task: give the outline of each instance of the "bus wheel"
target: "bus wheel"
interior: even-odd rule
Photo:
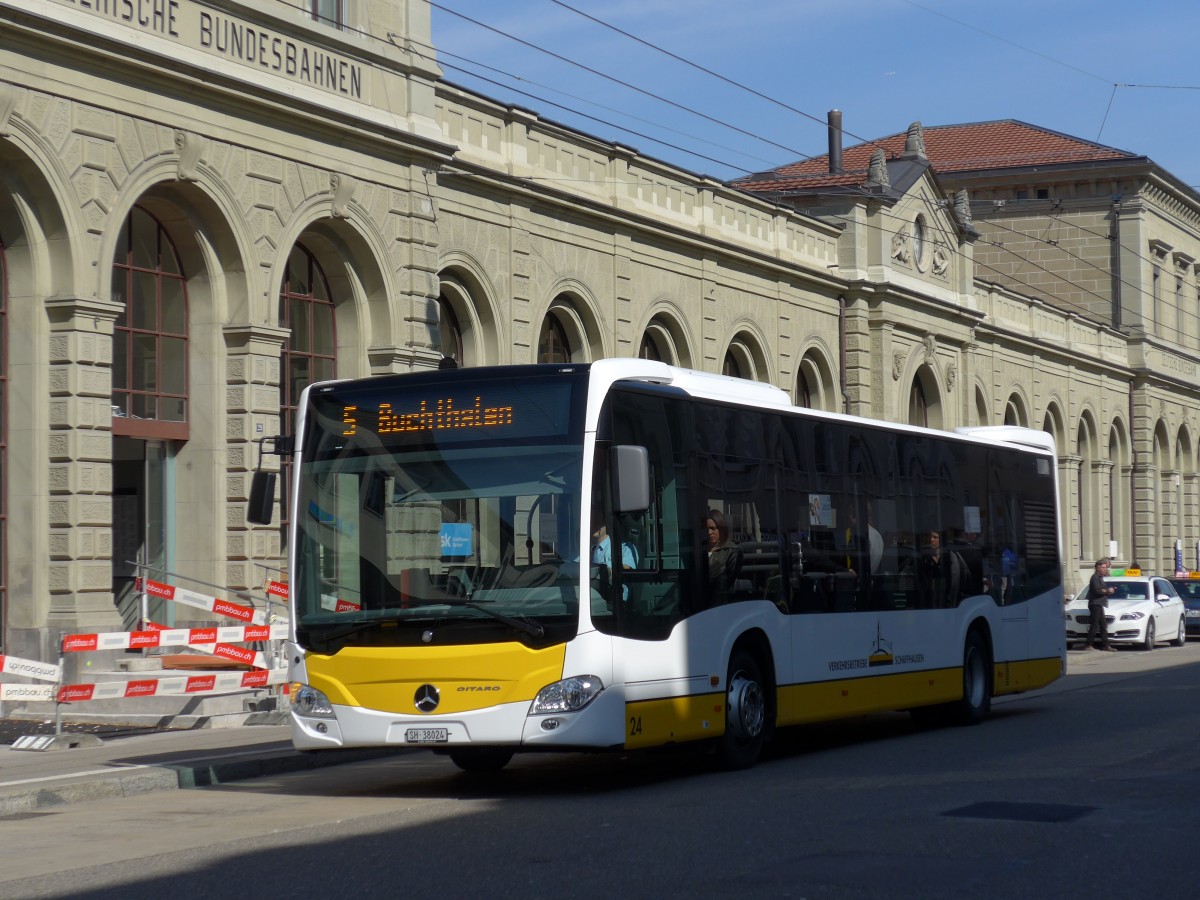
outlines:
[[[989,715],[992,693],[991,662],[986,641],[978,630],[972,630],[968,635],[965,643],[963,663],[963,697],[955,706],[953,719],[959,724],[972,725],[982,722]]]
[[[513,757],[513,751],[499,747],[472,747],[446,751],[452,762],[463,771],[471,773],[489,773],[496,772],[504,768]]]
[[[725,733],[720,740],[718,756],[723,765],[730,769],[743,769],[754,765],[758,759],[765,741],[766,727],[766,698],[760,666],[756,658],[744,650],[734,652],[730,661],[727,680]]]

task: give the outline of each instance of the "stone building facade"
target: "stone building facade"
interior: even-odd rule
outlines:
[[[1194,493],[1194,446],[1175,456],[1183,436],[1195,434],[1193,360],[1170,338],[1032,295],[1023,284],[981,275],[989,225],[972,186],[970,205],[947,202],[956,184],[926,155],[918,128],[894,154],[845,173],[801,203],[705,178],[446,83],[435,64],[425,0],[344,0],[340,23],[321,20],[326,5],[259,0],[0,0],[0,255],[3,340],[3,524],[0,652],[49,660],[61,633],[125,628],[139,617],[132,580],[139,571],[235,591],[255,591],[281,559],[280,529],[247,524],[248,482],[264,437],[286,429],[299,390],[311,380],[420,370],[453,355],[463,366],[640,355],[777,384],[804,405],[944,428],[1015,421],[1051,430],[1060,444],[1064,502],[1073,515],[1065,549],[1071,583],[1111,538],[1148,555],[1162,548],[1140,541],[1163,478],[1178,474]],[[1173,274],[1189,247],[1182,211],[1177,232],[1153,231]],[[1179,526],[1196,534],[1197,503],[1179,506]],[[151,618],[188,620],[187,609],[151,609]],[[1162,432],[1162,458],[1147,455]]]
[[[1085,568],[1087,561],[1109,553],[1113,541],[1118,559],[1158,573],[1200,568],[1200,480],[1197,476],[1197,402],[1200,392],[1200,194],[1146,157],[1011,119],[922,129],[922,143],[948,198],[957,198],[976,231],[974,261],[977,296],[996,290],[1017,291],[1054,309],[1051,318],[1104,333],[1095,355],[1084,344],[1066,372],[1066,384],[1046,377],[1047,356],[1031,350],[1030,369],[1038,377],[1033,391],[997,395],[991,418],[1044,429],[1055,433],[1063,468],[1063,498],[1069,557]],[[835,178],[827,156],[779,167],[740,182],[748,189],[809,206],[827,204]],[[898,133],[845,150],[839,159],[847,172],[866,172],[871,156],[902,157],[908,134]]]

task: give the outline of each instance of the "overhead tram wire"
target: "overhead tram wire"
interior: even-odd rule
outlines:
[[[1048,293],[1027,282],[1022,281],[987,264],[970,259],[958,248],[948,244],[946,249],[964,261],[994,273],[1000,278],[1016,283],[1017,287],[1029,293],[1023,295],[1028,299],[1049,301],[1054,305],[1071,308],[1089,319],[1095,315],[1094,311],[1060,296]],[[895,236],[901,233],[901,229],[891,229],[882,225],[859,222],[846,216],[829,213],[815,213],[792,207],[798,213],[816,218],[840,220],[878,231],[884,235]],[[1107,305],[1111,305],[1112,299],[1070,282],[1060,274],[1038,264],[1032,260],[1028,260],[1032,265],[1059,280],[1078,288],[1083,293],[1090,294]],[[1026,260],[1026,257],[999,243],[987,241],[988,246],[993,246],[1021,260]],[[895,214],[880,212],[881,216],[908,225],[910,220]],[[1020,294],[1021,290],[1014,289],[1014,292]],[[930,204],[937,201],[925,201]]]
[[[482,22],[445,6],[435,0],[428,0],[430,6],[543,54],[637,93],[721,127],[727,128],[744,136],[807,160],[812,160],[816,158],[801,151],[733,125],[695,109],[588,66],[562,55]],[[733,167],[740,171],[748,171],[739,167]]]
[[[514,92],[589,120],[618,130],[622,132],[686,154],[693,157],[751,175],[751,170],[654,137],[563,105],[536,95],[450,64],[442,64],[444,68],[460,71],[484,82]],[[414,50],[417,55],[422,55]]]
[[[434,49],[435,57],[424,54],[414,46],[410,46],[409,52],[424,59],[438,63],[444,67],[520,93],[527,97],[547,103],[554,103],[538,95],[493,81],[467,68],[442,62],[444,58],[453,59],[518,82],[534,86],[605,111],[626,117],[630,120],[657,127],[667,132],[725,151],[756,160],[768,166],[772,165],[771,161],[706,139],[690,133],[677,130],[582,97],[570,94],[553,87],[441,49]],[[752,171],[729,163],[720,163],[733,169],[748,173]],[[570,107],[556,104],[561,108],[580,115],[584,114]],[[610,126],[625,131],[623,126],[614,124]],[[626,131],[640,137],[644,137],[641,133]],[[410,45],[419,43],[409,40]],[[604,124],[609,123],[596,119]]]
[[[615,128],[626,133],[678,151],[700,159],[701,159],[739,171],[748,173],[750,171],[742,167],[731,164],[725,161],[699,154],[680,146],[664,141],[655,138],[626,128],[618,124],[609,122],[603,119],[586,114],[561,104],[556,103],[526,91],[523,91],[482,76],[460,67],[444,64],[446,68],[451,68],[464,73],[481,80],[509,90],[513,90],[532,99],[543,102],[555,107],[580,116],[587,119]],[[1022,281],[1004,273],[997,269],[986,264],[972,260],[971,262],[978,267],[992,271],[999,277],[1015,283],[1021,289],[1030,292],[1027,296],[1031,299],[1036,299],[1035,295],[1039,295],[1047,300],[1052,301],[1056,304],[1072,307],[1089,316],[1095,314],[1090,310],[1059,296],[1049,294],[1037,288],[1033,285]],[[1111,305],[1113,298],[1106,297],[1095,292],[1074,284],[1066,279],[1059,273],[1054,272],[1024,257],[1000,243],[995,241],[989,241],[988,244],[1004,251],[1018,258],[1029,262],[1037,268],[1058,279],[1077,288],[1083,292],[1090,294],[1103,302],[1107,305]],[[1080,261],[1097,269],[1102,272],[1106,273],[1109,271],[1085,259],[1074,254],[1057,244],[1053,244],[1041,238],[1011,229],[997,222],[990,222],[990,223],[1019,236],[1057,247],[1069,255],[1073,256]],[[431,5],[451,14],[464,19],[501,35],[501,36],[508,37],[521,43],[560,59],[564,58],[554,54],[550,51],[546,51],[520,39],[507,34],[503,32],[469,18],[452,10],[448,10],[431,0]],[[1168,85],[1140,85],[1130,84],[1120,86],[1133,87],[1158,88],[1193,89],[1200,90],[1200,86],[1190,86],[1178,85],[1174,86]],[[1108,237],[1107,235],[1102,235],[1075,223],[1059,219],[1063,224],[1067,224],[1074,228],[1097,236]],[[1139,293],[1146,297],[1153,299],[1152,295],[1143,289],[1132,283],[1120,278],[1120,283],[1133,288]],[[650,92],[637,88],[631,88],[655,99],[659,99],[669,104],[679,106],[671,101],[660,98]],[[893,235],[899,232],[884,229],[882,226],[868,225],[866,227],[875,228],[889,234]],[[432,58],[413,48],[408,51],[427,60]],[[376,40],[383,40],[366,32],[358,31],[360,35]],[[440,55],[450,56],[457,59],[463,59],[465,58],[443,52],[434,50]],[[829,218],[843,219],[849,221],[846,217],[829,214],[821,214]],[[711,117],[704,116],[704,114],[697,113],[684,107],[679,107],[687,111],[699,115],[712,121]],[[617,79],[614,79],[601,73],[595,72],[602,77],[624,84]],[[793,153],[799,152],[790,148],[782,147],[782,145],[774,145]],[[964,256],[959,249],[953,248],[953,252],[958,256]],[[802,210],[796,209],[796,211],[806,215],[814,215],[811,213],[806,213]],[[815,158],[801,153],[800,155],[807,159],[813,159]],[[799,114],[812,118],[807,114],[797,110]],[[858,137],[850,132],[843,132],[853,137]],[[861,138],[857,138],[867,143],[874,143]],[[769,195],[760,195],[765,199],[769,199]],[[729,82],[733,85],[741,87],[734,82]],[[716,77],[721,78],[724,77],[713,73]],[[684,134],[685,137],[693,137],[695,136]],[[557,4],[560,0],[551,0]],[[1018,45],[1014,45],[1024,50],[1026,49]],[[418,42],[409,41],[410,45]],[[493,70],[492,67],[482,66],[486,68]],[[1138,259],[1146,260],[1139,255]],[[753,93],[755,92],[751,89],[745,88]],[[632,36],[634,40],[641,40]],[[572,61],[564,59],[567,63]],[[721,147],[721,149],[731,149],[729,148]],[[1126,310],[1122,307],[1123,314]],[[558,4],[566,7],[566,4]],[[389,35],[389,39],[395,36]],[[484,64],[473,63],[477,65],[482,65]],[[988,37],[995,37],[989,34]],[[685,59],[680,61],[688,62]],[[1082,74],[1092,74],[1086,72]],[[581,101],[585,103],[591,101]],[[995,39],[1002,40],[1000,37]],[[751,135],[753,138],[758,136]],[[915,3],[911,5],[920,5]],[[607,24],[602,22],[598,24]],[[968,28],[973,26],[964,26]],[[1031,53],[1036,51],[1027,51]],[[575,100],[580,98],[571,98]],[[717,124],[726,124],[721,122]],[[741,130],[736,128],[733,130]],[[795,207],[787,207],[794,209]],[[588,67],[581,67],[586,69]],[[594,71],[589,69],[587,71]],[[735,150],[734,152],[741,152]],[[1050,60],[1057,62],[1056,60]],[[773,143],[768,141],[767,143]],[[746,134],[746,132],[741,133]]]
[[[799,109],[679,55],[572,6],[560,0],[549,0],[554,4],[578,15],[674,60],[706,74],[738,89],[823,126],[827,125],[826,119]],[[868,145],[876,145],[878,140],[865,138],[843,128],[842,133]],[[809,161],[814,157],[801,155]]]
[[[1061,251],[1066,255],[1110,278],[1115,274],[1111,270],[1075,253],[1063,246],[1061,242],[1053,242],[1040,237],[1016,230],[996,220],[987,220],[989,224],[1019,237],[1034,241]],[[1154,302],[1154,294],[1137,284],[1122,277],[1117,279],[1119,284],[1132,289],[1144,299]],[[1102,235],[1063,219],[1056,219],[1060,224],[1072,227],[1094,235],[1105,237],[1111,240],[1111,236]],[[1016,252],[995,241],[987,241],[989,245],[999,247],[1011,253]],[[1154,261],[1134,253],[1136,259],[1155,265]],[[1200,315],[1193,313],[1188,316],[1194,320],[1200,320]],[[1123,315],[1129,311],[1123,306],[1119,308]],[[1060,275],[1060,279],[1067,281]]]

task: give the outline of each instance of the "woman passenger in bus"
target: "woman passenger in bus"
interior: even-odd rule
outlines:
[[[724,516],[719,510],[709,509],[706,515],[704,533],[706,537],[708,578],[714,601],[729,600],[741,563],[741,551],[732,539]]]

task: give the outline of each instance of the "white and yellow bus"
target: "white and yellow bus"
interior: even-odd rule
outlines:
[[[796,408],[774,387],[630,358],[581,364],[459,369],[311,385],[303,394],[294,446],[289,545],[293,741],[301,749],[383,746],[433,747],[467,770],[499,769],[518,751],[645,748],[710,740],[727,766],[751,766],[776,728],[896,709],[973,724],[987,716],[993,696],[1040,688],[1062,675],[1065,663],[1055,455],[1050,436],[1021,428],[987,428],[948,433]]]

